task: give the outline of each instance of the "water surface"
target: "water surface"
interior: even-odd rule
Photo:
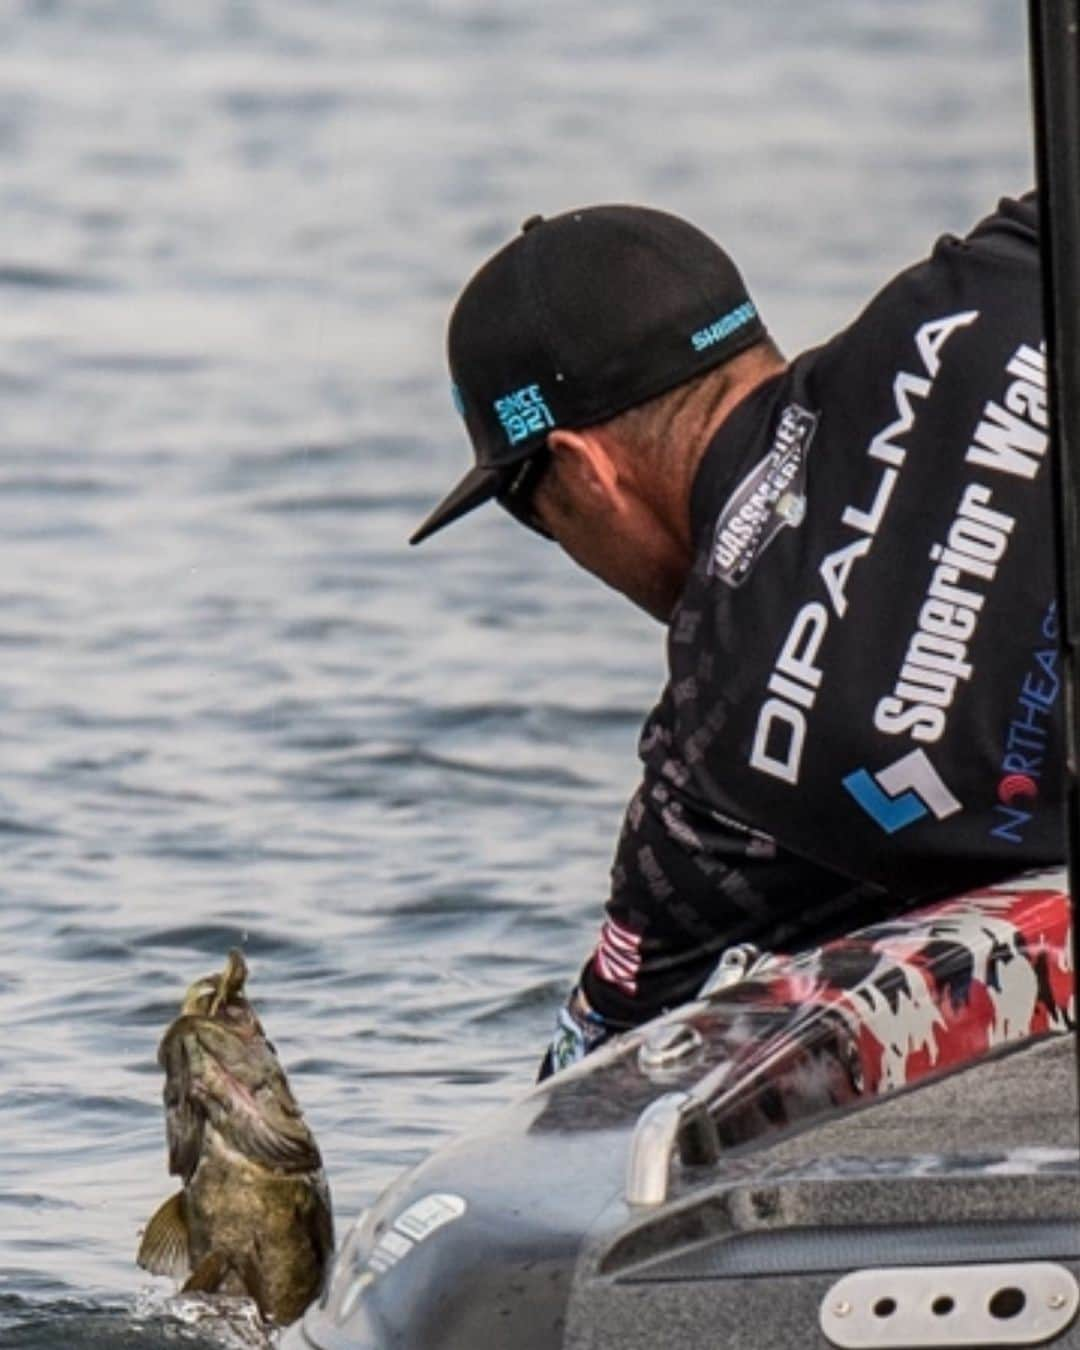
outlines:
[[[962,230],[1031,178],[1022,7],[1013,0],[784,0],[757,6],[702,0],[364,0],[15,0],[0,8],[0,658],[0,850],[0,1345],[119,1347],[201,1342],[208,1329],[169,1319],[132,1259],[141,1224],[168,1192],[155,1046],[184,986],[239,942],[250,958],[253,992],[324,1151],[342,1224],[403,1167],[530,1081],[555,1008],[591,942],[623,804],[635,782],[635,733],[661,682],[662,632],[491,510],[414,552],[403,541],[467,459],[441,363],[444,317],[461,280],[527,216],[599,200],[644,201],[688,215],[731,248],[781,346],[794,352],[839,328],[895,268],[920,256],[942,230]]]

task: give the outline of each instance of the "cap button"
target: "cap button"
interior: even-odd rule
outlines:
[[[544,221],[544,217],[540,214],[534,214],[525,219],[521,226],[521,232],[526,233]]]

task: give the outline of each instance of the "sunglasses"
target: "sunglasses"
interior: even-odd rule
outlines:
[[[534,508],[535,493],[549,465],[550,451],[544,446],[535,454],[527,458],[515,468],[506,485],[496,496],[496,502],[520,523],[547,539],[554,538],[542,524]]]

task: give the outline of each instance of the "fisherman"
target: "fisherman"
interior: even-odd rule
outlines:
[[[1032,194],[1001,205],[965,238],[942,237],[929,257],[889,282],[847,329],[788,362],[769,335],[734,263],[716,243],[681,218],[637,206],[596,206],[545,219],[537,215],[469,281],[451,316],[448,343],[453,389],[477,462],[412,537],[413,544],[491,499],[667,626],[668,682],[640,737],[644,776],[626,811],[601,936],[562,1012],[543,1072],[567,1066],[616,1033],[696,996],[725,950],[743,943],[774,951],[794,951],[920,902],[1064,859],[1061,712],[1036,203]]]

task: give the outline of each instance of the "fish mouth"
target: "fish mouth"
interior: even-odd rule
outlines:
[[[241,951],[234,947],[228,952],[225,967],[218,981],[218,986],[207,1015],[212,1018],[216,1016],[223,1006],[236,1001],[243,992],[248,973],[248,967]]]
[[[247,1007],[244,989],[249,972],[243,953],[236,947],[228,952],[223,971],[204,976],[191,985],[186,992],[181,1009],[181,1016],[190,1015],[217,1018],[234,1006]]]

